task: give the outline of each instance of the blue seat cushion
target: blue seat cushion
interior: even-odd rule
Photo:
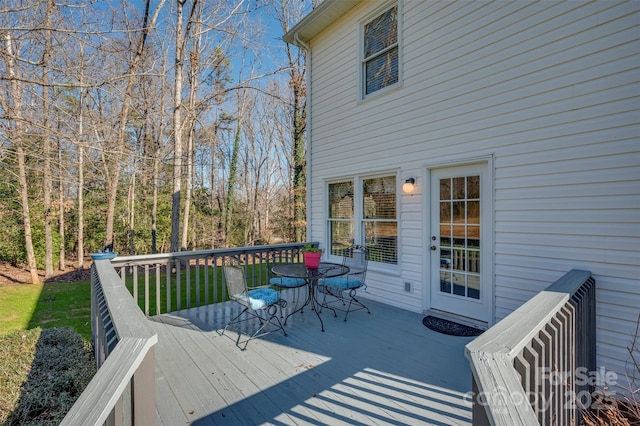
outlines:
[[[272,285],[277,286],[285,288],[290,288],[299,287],[305,285],[306,281],[303,279],[298,278],[278,277],[272,277],[269,282]]]
[[[278,291],[272,289],[264,288],[257,289],[251,290],[248,293],[251,306],[253,310],[263,309],[275,303],[280,299],[280,295]]]
[[[328,278],[321,281],[321,285],[322,284],[326,286],[344,289],[352,289],[361,287],[363,284],[362,280],[353,277],[345,276],[340,277]]]

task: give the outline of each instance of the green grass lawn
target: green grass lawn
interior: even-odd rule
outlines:
[[[91,349],[91,284],[87,281],[82,282],[34,284],[12,284],[0,286],[0,391],[0,424],[58,424],[93,375],[95,367]],[[187,273],[183,270],[180,275],[181,308],[186,308],[187,296],[191,301],[191,305],[195,306],[197,294],[202,305],[205,301],[204,281],[209,282],[209,304],[215,290],[218,302],[226,297],[220,268],[216,271],[201,269]],[[247,278],[255,285],[266,283],[267,276],[266,265],[257,265],[247,271]],[[160,276],[161,310],[166,311],[166,277],[164,273]],[[155,274],[151,274],[150,281],[151,315],[155,315]],[[144,311],[144,278],[139,276],[138,303]],[[176,309],[176,275],[171,276],[172,309]],[[132,278],[127,277],[127,287],[132,290]],[[214,290],[214,280],[218,284]]]
[[[91,300],[90,281],[68,283],[24,284],[13,284],[0,286],[0,335],[16,331],[33,329],[37,327],[48,328],[70,327],[77,331],[86,341],[91,341],[91,329],[90,318]],[[193,308],[198,298],[201,305],[205,303],[205,276],[209,287],[208,302],[212,303],[215,295],[217,301],[226,300],[226,291],[224,287],[221,267],[216,270],[202,268],[198,272],[190,271],[188,281],[186,272],[182,270],[180,276],[181,309],[187,308],[187,299]],[[255,264],[247,270],[247,278],[252,285],[267,285],[268,272],[265,264]],[[149,276],[150,316],[156,315],[155,303],[156,291],[155,274]],[[167,312],[166,297],[166,277],[164,270],[160,277],[161,313]],[[176,278],[174,274],[171,278],[171,311],[177,310]],[[138,286],[138,304],[144,313],[144,277],[140,275]],[[133,290],[132,279],[129,275],[125,281],[129,291]],[[214,290],[213,282],[217,283]]]
[[[91,308],[90,283],[85,281],[69,283],[25,284],[0,285],[0,424],[40,425],[45,424],[58,424],[83,390],[95,372],[95,366],[91,346],[90,312]]]
[[[83,282],[64,283],[30,284],[14,284],[0,286],[0,335],[20,330],[27,330],[39,327],[46,328],[71,327],[75,330],[87,341],[91,340],[90,312],[91,308],[90,283],[85,281]]]

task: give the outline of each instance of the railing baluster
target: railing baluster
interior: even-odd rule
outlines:
[[[145,288],[144,295],[144,307],[145,305],[144,311],[146,316],[149,316],[150,303],[149,296],[149,265],[144,265],[144,290]]]
[[[535,394],[532,395],[535,410],[540,424],[545,425],[545,402],[548,394],[548,390],[545,385],[545,381],[542,377],[541,373],[544,369],[546,364],[546,356],[545,347],[540,338],[540,334],[534,337],[530,345],[537,355],[537,364],[534,369],[534,373],[536,377],[537,384]]]
[[[138,269],[136,265],[134,265],[133,267],[132,265],[133,275],[133,296],[136,303],[138,303],[139,298],[138,287]]]
[[[159,315],[161,311],[161,268],[160,264],[156,264],[155,267],[155,273],[156,271],[155,278],[156,283],[155,296],[155,304],[156,310],[155,315]]]
[[[196,292],[196,306],[201,306],[200,301],[200,293],[201,289],[200,280],[200,258],[196,258],[194,267],[195,267]]]
[[[171,262],[169,261],[166,266],[165,276],[166,278],[166,300],[167,308],[166,312],[171,312],[172,310],[171,286]],[[157,313],[160,314],[160,312]]]
[[[181,264],[180,260],[176,260],[175,262],[176,270],[176,310],[181,310],[182,306],[182,301],[181,278]]]
[[[204,304],[207,305],[209,304],[209,262],[210,258],[205,256],[204,261],[203,269],[204,271],[204,293],[205,299]]]
[[[218,261],[218,257],[214,254],[212,257],[212,263],[213,285],[213,303],[218,303],[219,299],[218,295],[219,293],[218,288],[219,284],[218,279],[218,269],[217,265]]]
[[[549,371],[550,377],[559,377],[559,338],[557,329],[553,324],[548,323],[545,328],[551,337],[550,342],[550,352],[551,356],[550,361],[550,369]],[[557,424],[557,413],[559,412],[562,405],[564,396],[562,390],[563,386],[560,379],[553,380],[552,389],[553,399],[552,424]]]
[[[185,276],[186,298],[186,309],[191,308],[191,273],[190,275],[191,269],[190,259],[186,261],[185,270]]]
[[[132,295],[146,315],[156,315],[177,310],[221,302],[227,299],[226,292],[223,281],[218,278],[219,264],[230,256],[240,257],[244,262],[251,287],[267,285],[269,273],[265,267],[267,258],[277,262],[302,261],[302,254],[300,250],[306,243],[277,244],[276,245],[180,252],[175,253],[117,257],[111,261],[114,268],[119,268],[120,277],[124,282],[129,274]],[[145,279],[144,286],[139,282],[139,268],[144,268]],[[148,270],[154,266],[157,273],[151,274]],[[152,301],[153,292],[156,300]],[[155,287],[151,281],[155,279]]]

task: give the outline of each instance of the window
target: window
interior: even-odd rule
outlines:
[[[363,32],[363,64],[364,96],[399,82],[399,57],[398,34],[398,9],[397,4],[364,25]]]
[[[365,245],[368,250],[369,261],[390,264],[397,264],[397,240],[398,230],[396,192],[396,178],[394,174],[390,176],[370,177],[355,181],[359,183],[354,187],[354,179],[328,184],[329,199],[328,223],[329,249],[331,255],[341,255],[344,248],[356,243]]]
[[[354,214],[354,186],[353,181],[342,182],[329,184],[329,218],[328,222],[330,243],[330,254],[337,255],[343,252],[343,249],[353,244],[354,238],[353,226]]]
[[[362,226],[365,245],[369,250],[369,261],[397,264],[397,235],[396,196],[396,176],[388,176],[363,180],[363,209]]]

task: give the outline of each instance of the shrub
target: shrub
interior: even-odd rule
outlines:
[[[640,313],[636,323],[636,329],[630,344],[627,348],[629,355],[627,370],[627,377],[629,381],[628,395],[620,399],[605,400],[605,407],[597,409],[586,410],[583,414],[583,420],[587,426],[633,426],[640,425]]]
[[[59,424],[95,373],[95,365],[90,345],[85,342],[77,332],[70,328],[55,328],[43,329],[38,328],[26,331],[18,331],[0,337],[0,390],[0,424],[13,425]]]

